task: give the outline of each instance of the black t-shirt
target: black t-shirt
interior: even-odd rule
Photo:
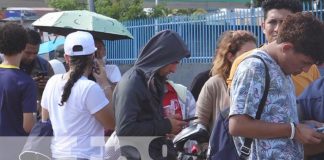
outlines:
[[[204,71],[198,74],[193,80],[190,87],[190,90],[194,97],[197,102],[197,100],[198,98],[202,88],[205,83],[210,77],[209,72],[210,74],[210,70],[205,70],[207,71]]]

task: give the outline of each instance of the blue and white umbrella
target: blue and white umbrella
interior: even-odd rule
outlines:
[[[58,46],[64,44],[65,38],[63,37],[60,37],[56,38],[53,40],[42,43],[40,46],[38,54],[43,54],[50,53],[50,52],[55,50]]]

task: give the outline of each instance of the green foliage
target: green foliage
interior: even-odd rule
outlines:
[[[86,9],[87,7],[87,3],[81,0],[47,0],[47,4],[51,7],[65,11],[63,10],[77,10]]]
[[[254,2],[254,7],[261,7],[261,5],[264,0],[253,0]]]
[[[206,11],[202,9],[177,9],[171,10],[167,8],[165,3],[161,3],[158,5],[152,8],[152,12],[146,14],[143,10],[143,0],[94,0],[95,5],[95,9],[97,13],[111,17],[121,21],[128,20],[144,18],[148,17],[153,18],[167,16],[171,14],[174,15],[180,15],[201,14],[206,13]],[[73,10],[88,9],[88,0],[47,0],[48,5],[54,8],[61,10]]]
[[[161,17],[165,17],[172,13],[171,10],[168,9],[164,3],[160,4],[158,4],[158,5],[152,8],[152,12],[150,13],[149,13],[148,17],[154,18]]]
[[[195,15],[204,14],[208,13],[205,9],[201,8],[196,9],[192,14]]]
[[[194,9],[196,8],[182,8],[180,9],[173,9],[172,11],[172,15],[178,16],[185,15],[196,15],[208,13],[207,12],[205,9],[200,8]]]
[[[143,6],[143,0],[95,0],[96,12],[119,20],[128,20],[132,19],[145,18],[146,16],[142,6]]]

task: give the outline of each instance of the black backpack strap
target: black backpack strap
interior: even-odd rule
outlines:
[[[264,90],[262,98],[259,104],[255,119],[258,120],[261,118],[261,115],[263,111],[266,101],[267,98],[270,85],[270,79],[269,70],[265,62],[260,56],[256,55],[252,55],[248,57],[244,59],[244,60],[248,58],[256,58],[260,59],[263,63],[265,67],[265,90]],[[251,138],[245,138],[244,140],[244,144],[240,149],[240,159],[244,159],[244,160],[248,158],[250,154],[251,146],[253,139]]]

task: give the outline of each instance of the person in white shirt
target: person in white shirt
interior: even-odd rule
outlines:
[[[119,69],[118,66],[106,63],[107,57],[106,49],[105,46],[104,42],[100,39],[95,38],[95,44],[97,48],[97,51],[95,53],[96,58],[101,59],[104,61],[105,65],[106,73],[108,78],[112,84],[114,88],[118,82],[119,82],[121,78],[121,74]]]
[[[58,46],[57,46],[54,52],[54,59],[50,60],[49,62],[51,65],[53,69],[55,75],[56,74],[60,74],[67,73],[65,72],[69,69],[68,68],[66,65],[64,58],[64,46],[63,44]]]
[[[60,61],[56,59],[53,59],[49,61],[49,62],[53,69],[55,75],[56,74],[61,74],[66,73],[66,70],[63,63]]]
[[[87,159],[92,160],[99,159],[103,159],[104,151],[104,129],[113,129],[115,124],[113,112],[110,101],[106,98],[111,90],[104,67],[97,62],[94,57],[94,53],[97,49],[94,44],[93,36],[90,33],[81,31],[71,33],[67,36],[64,45],[65,54],[64,56],[69,66],[69,70],[67,73],[54,75],[48,82],[45,88],[41,103],[42,109],[42,121],[50,119],[53,127],[54,135],[51,146],[52,154],[53,159]],[[93,74],[97,82],[92,81],[87,78],[94,70],[94,66],[99,66]]]

